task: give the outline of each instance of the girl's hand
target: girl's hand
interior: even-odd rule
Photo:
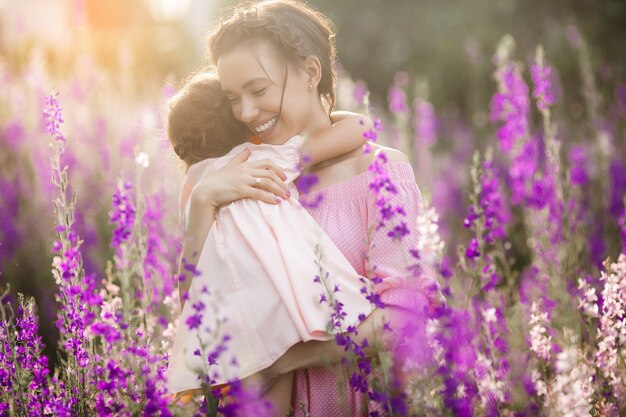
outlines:
[[[205,177],[195,185],[191,195],[192,203],[208,204],[216,209],[221,206],[243,198],[251,198],[271,204],[278,204],[282,200],[290,197],[288,189],[284,182],[286,175],[276,164],[269,160],[246,162],[251,152],[247,149],[233,158],[223,169]]]

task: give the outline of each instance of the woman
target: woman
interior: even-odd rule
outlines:
[[[210,38],[210,52],[236,119],[246,125],[264,143],[281,145],[297,134],[308,135],[331,125],[329,114],[334,105],[334,67],[335,51],[331,26],[323,15],[300,3],[278,0],[236,9],[231,18],[221,23]],[[313,167],[318,180],[313,191],[322,193],[323,197],[319,205],[309,211],[360,275],[375,279],[376,292],[387,308],[375,312],[359,328],[359,338],[366,338],[391,318],[391,327],[397,330],[404,311],[420,311],[440,298],[432,269],[415,274],[416,268],[408,268],[410,249],[416,247],[415,220],[422,201],[410,164],[401,152],[372,144],[373,152],[366,154],[358,150]],[[280,169],[267,161],[246,162],[245,152],[224,168],[196,186],[191,195],[188,232],[185,238],[183,257],[192,262],[205,239],[212,222],[207,214],[214,213],[222,205],[241,198],[254,198],[271,203],[277,197],[285,198]],[[337,416],[345,409],[346,415],[357,415],[366,399],[345,384],[345,393],[337,394],[337,372],[346,372],[341,368],[318,368],[330,363],[337,363],[344,351],[331,341],[302,343],[293,347],[264,373],[271,378],[297,369],[293,403],[296,415]],[[386,171],[396,191],[387,202],[387,207],[402,203],[404,215],[398,214],[382,228],[376,227],[382,219],[377,196],[369,187],[374,179],[368,168],[383,149],[387,157]],[[388,235],[388,230],[407,223],[407,231],[393,241]],[[347,408],[342,404],[344,396]]]

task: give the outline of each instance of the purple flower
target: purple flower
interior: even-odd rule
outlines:
[[[59,130],[63,121],[60,107],[54,94],[46,98],[47,108],[44,113],[47,120],[47,132],[55,138],[54,153],[52,157],[52,172],[53,182],[57,189],[58,193],[54,206],[54,212],[57,222],[55,229],[57,237],[54,247],[60,249],[53,262],[53,274],[59,289],[56,298],[62,304],[57,316],[57,326],[61,331],[61,338],[60,345],[67,351],[69,366],[86,367],[92,360],[86,349],[87,344],[85,336],[86,329],[95,320],[95,314],[88,300],[98,300],[94,293],[96,289],[92,277],[85,277],[80,250],[81,242],[73,228],[75,215],[74,202],[68,198],[67,191],[69,187],[67,176],[67,166],[61,166],[61,159],[65,140]]]
[[[440,321],[440,326],[434,337],[442,348],[443,360],[436,372],[443,378],[444,387],[441,393],[446,407],[454,411],[455,415],[463,415],[472,416],[471,405],[476,393],[475,383],[471,373],[476,363],[476,353],[474,349],[474,340],[476,336],[471,324],[471,320],[467,311],[455,310],[441,305],[436,311]]]
[[[403,221],[398,225],[397,225],[391,230],[387,233],[388,238],[389,236],[393,240],[402,240],[406,235],[410,234],[409,230],[406,225],[407,224]]]
[[[470,259],[476,258],[480,256],[479,242],[476,238],[472,238],[470,241],[466,250],[465,256]]]
[[[350,380],[349,382],[351,387],[352,387],[358,392],[367,392],[368,384],[364,376],[357,372],[353,372],[351,375]]]
[[[129,241],[132,234],[135,222],[135,209],[131,200],[132,196],[132,184],[129,182],[119,182],[117,189],[113,196],[112,203],[112,209],[109,214],[109,222],[116,224],[112,238],[111,245],[119,254],[122,249],[121,246]]]
[[[187,318],[186,322],[185,322],[189,329],[194,329],[199,328],[202,323],[202,315],[200,314],[194,314],[196,315],[192,315]]]
[[[103,336],[106,341],[111,345],[115,344],[118,341],[122,340],[122,335],[116,327],[111,325],[107,323],[94,323],[90,328],[91,334]]]
[[[529,195],[527,197],[526,202],[529,207],[539,210],[547,206],[552,202],[554,195],[554,184],[551,177],[545,175],[539,178],[535,178],[532,183]]]
[[[476,208],[472,205],[470,205],[468,209],[468,214],[464,220],[463,224],[465,228],[469,228],[473,226],[476,219],[480,218],[480,215],[476,213]]]
[[[199,301],[193,304],[192,303],[192,308],[198,312],[199,313],[205,310],[206,306],[202,301]]]
[[[366,296],[366,299],[371,303],[377,308],[385,308],[386,304],[381,300],[380,294],[372,293],[371,293]]]
[[[622,239],[622,253],[626,255],[626,209],[625,209],[619,219],[618,223],[620,227],[620,236]]]
[[[496,76],[499,86],[499,91],[492,97],[490,118],[492,122],[500,122],[504,123],[497,129],[497,136],[500,141],[501,150],[505,153],[510,152],[516,142],[526,136],[528,132],[530,106],[528,94],[528,87],[521,76],[518,66],[510,62],[507,63],[496,72]]]
[[[306,208],[313,209],[319,207],[319,206],[323,200],[323,193],[319,192],[316,193],[312,193],[312,189],[319,181],[318,174],[301,174],[298,178],[296,182],[296,186],[300,195],[299,201],[302,206]]]
[[[393,113],[397,114],[400,113],[406,113],[408,110],[406,93],[401,87],[393,86],[389,89],[388,96],[389,110]]]
[[[240,381],[234,381],[230,384],[230,397],[228,402],[218,408],[218,411],[226,417],[269,417],[273,415],[273,406],[270,401],[264,399],[260,387],[254,386],[244,387]]]
[[[414,101],[413,105],[415,110],[414,126],[415,134],[414,144],[417,148],[428,147],[434,145],[437,139],[437,120],[435,114],[433,105],[424,99],[419,98]]]
[[[578,185],[582,186],[588,183],[589,178],[587,173],[586,166],[587,158],[585,152],[585,148],[582,146],[575,146],[570,149],[568,157],[570,164],[570,176],[572,184]]]
[[[18,381],[26,375],[29,381],[28,388],[27,404],[22,404],[29,415],[36,415],[48,402],[49,390],[47,384],[47,378],[49,373],[48,364],[48,358],[42,354],[43,348],[41,337],[38,333],[38,322],[33,301],[26,302],[20,293],[18,300],[18,304],[15,316],[15,345],[14,360],[19,366],[16,375]],[[20,392],[14,392],[20,398],[24,394]],[[11,389],[11,382],[8,387],[3,384],[5,388]]]
[[[299,193],[304,194],[308,194],[311,190],[319,181],[319,177],[315,174],[303,174],[298,177],[297,186]]]
[[[480,195],[480,202],[481,209],[484,215],[484,228],[483,237],[488,243],[493,244],[496,239],[501,239],[505,236],[505,232],[504,228],[508,222],[510,217],[500,190],[500,181],[498,171],[491,160],[486,160],[483,164],[483,172],[480,179],[482,187]]]
[[[46,121],[45,129],[47,133],[55,138],[55,140],[64,144],[66,140],[63,134],[60,130],[60,126],[64,123],[62,110],[56,98],[59,94],[58,92],[54,92],[44,98],[44,102],[46,107],[43,114]]]
[[[543,57],[539,51],[538,54],[538,58],[536,63],[531,68],[531,74],[534,86],[533,95],[537,100],[537,106],[539,110],[547,110],[555,101],[554,93],[552,89],[551,73],[553,71],[551,67],[546,65],[543,61]]]
[[[380,218],[377,230],[386,226],[388,221],[390,221],[398,216],[407,216],[403,207],[392,202],[392,197],[398,193],[396,186],[392,182],[387,169],[387,157],[382,151],[376,157],[368,169],[374,175],[368,187],[376,194],[376,207],[378,207],[380,214]],[[391,234],[398,233],[397,237],[405,236],[402,224],[396,224],[397,231]]]

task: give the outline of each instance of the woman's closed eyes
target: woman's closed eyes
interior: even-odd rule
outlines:
[[[252,92],[253,95],[258,97],[263,95],[267,90],[267,87],[265,87],[263,88],[257,89],[253,91]]]
[[[252,90],[251,94],[256,97],[260,97],[264,95],[267,91],[268,87],[262,87],[264,88],[260,88],[253,90]],[[230,103],[232,104],[236,104],[240,102],[241,98],[237,96],[228,96],[227,98]]]

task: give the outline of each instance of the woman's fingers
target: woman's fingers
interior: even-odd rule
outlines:
[[[259,188],[250,187],[248,194],[250,198],[265,202],[269,204],[278,204],[283,200],[273,193]]]
[[[264,190],[272,193],[281,198],[286,199],[290,196],[286,188],[282,185],[282,181],[278,183],[269,178],[255,176],[255,182],[251,185],[255,188]]]
[[[199,182],[206,190],[199,194],[208,202],[216,207],[229,203],[242,198],[251,198],[271,204],[275,204],[290,197],[287,186],[283,181],[287,179],[285,173],[273,162],[267,159],[265,160],[246,162],[250,155],[248,148],[238,154],[224,167],[212,175]]]
[[[284,190],[284,192],[287,192],[288,188],[281,178],[273,171],[268,169],[258,169],[253,172],[253,176],[256,178],[266,178],[271,181],[272,181]]]
[[[281,169],[273,162],[267,159],[264,160],[256,161],[252,163],[255,168],[261,168],[265,169],[270,170],[277,174],[282,180],[286,180],[286,176],[282,169]]]

